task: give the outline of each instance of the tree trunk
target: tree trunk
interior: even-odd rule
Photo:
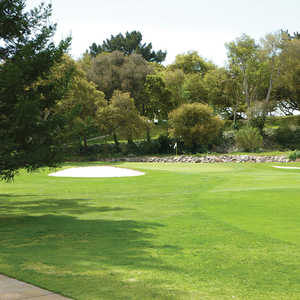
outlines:
[[[116,134],[114,131],[113,136],[114,142],[117,150],[119,151],[120,149],[118,139]]]
[[[87,140],[86,136],[83,136],[83,144],[85,149],[89,148],[88,147]]]
[[[146,130],[147,142],[151,143],[149,142],[151,142],[150,130],[151,129],[147,127]]]
[[[134,144],[133,140],[131,136],[130,135],[127,139],[128,143],[128,145],[133,145]]]
[[[274,64],[274,56],[272,59],[272,67],[269,81],[269,85],[267,95],[265,101],[267,105],[269,102],[272,89],[273,80]]]
[[[243,84],[245,96],[245,101],[247,105],[247,106],[249,109],[251,104],[250,102],[249,93],[248,86],[248,82],[246,74],[244,74],[244,79]]]
[[[233,126],[235,130],[237,127],[236,122],[237,108],[238,104],[236,101],[236,104],[234,105],[234,109],[233,122]]]

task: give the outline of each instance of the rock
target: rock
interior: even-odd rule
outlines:
[[[157,157],[153,156],[145,157],[138,157],[134,156],[118,158],[105,159],[105,161],[117,162],[115,161],[130,162],[136,162],[167,163],[228,163],[232,162],[239,163],[244,163],[249,162],[253,163],[274,162],[289,162],[289,159],[283,156],[260,156],[238,155],[222,155],[218,156],[214,155],[210,155],[199,157],[195,156],[182,155],[178,156],[173,156]]]

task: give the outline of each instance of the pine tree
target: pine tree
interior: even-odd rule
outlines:
[[[25,0],[0,0],[0,7],[0,179],[11,180],[20,168],[24,168],[30,171],[43,166],[54,166],[61,160],[61,143],[58,139],[62,121],[52,110],[58,100],[62,98],[67,89],[71,71],[66,73],[64,77],[57,80],[50,80],[49,75],[55,64],[59,63],[63,55],[67,50],[71,41],[70,37],[62,41],[57,46],[51,41],[56,29],[56,24],[49,24],[49,20],[52,10],[51,5],[40,4],[40,6],[26,12]]]

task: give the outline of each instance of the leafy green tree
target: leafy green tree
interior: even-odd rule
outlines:
[[[63,97],[67,89],[72,70],[68,70],[63,77],[53,81],[49,76],[52,67],[61,60],[63,55],[70,45],[70,39],[65,39],[56,47],[52,41],[56,26],[48,22],[52,12],[51,5],[46,6],[42,3],[39,7],[25,12],[25,1],[21,0],[0,1],[0,136],[0,177],[7,180],[12,179],[20,168],[24,168],[30,171],[43,166],[55,166],[61,159],[61,150],[62,144],[58,137],[63,125],[61,119],[51,111],[58,100]]]
[[[166,87],[169,92],[170,92],[171,96],[171,104],[170,108],[174,109],[184,103],[185,103],[184,87],[185,75],[183,71],[179,69],[174,70],[170,70],[168,69],[160,73],[164,81]]]
[[[176,56],[175,62],[167,67],[167,69],[161,72],[163,78],[167,88],[170,92],[172,96],[173,108],[177,107],[183,103],[187,103],[198,102],[207,103],[207,95],[206,90],[204,84],[204,76],[208,71],[217,68],[213,64],[200,57],[196,51],[191,51],[186,54],[181,54]]]
[[[98,45],[94,43],[89,47],[91,56],[96,56],[100,53],[107,52],[109,53],[115,51],[119,51],[127,55],[136,54],[140,54],[146,61],[151,62],[155,62],[160,63],[164,61],[166,57],[167,53],[159,49],[156,53],[152,48],[152,43],[147,44],[142,42],[142,34],[138,31],[133,31],[131,32],[126,32],[125,36],[121,33],[115,36],[111,35],[111,38],[106,40],[102,42],[102,45]]]
[[[145,106],[144,84],[146,80],[146,76],[152,72],[151,66],[143,59],[141,55],[133,54],[127,56],[122,53],[123,52],[115,51],[111,53],[101,53],[91,60],[91,66],[87,74],[89,79],[95,83],[98,89],[104,92],[107,100],[111,98],[115,90],[119,90],[125,92],[129,92],[132,98],[134,98],[136,106],[141,114],[145,115]]]
[[[215,68],[215,67],[212,63],[207,61],[200,56],[199,55],[197,51],[191,51],[185,54],[180,54],[176,56],[175,61],[174,63],[169,66],[169,69],[173,70],[178,69],[182,70],[185,74],[197,73],[203,75],[208,71]]]
[[[230,72],[235,75],[235,80],[239,81],[242,87],[242,93],[244,97],[244,101],[247,105],[248,109],[251,105],[251,101],[255,100],[257,88],[256,84],[260,78],[258,73],[260,69],[258,51],[259,47],[256,43],[254,39],[244,34],[244,35],[225,45],[228,51],[229,67]]]
[[[87,148],[87,138],[98,131],[96,111],[101,107],[103,107],[107,104],[104,97],[104,93],[97,90],[95,84],[87,80],[86,76],[79,63],[75,63],[69,56],[65,56],[64,62],[53,71],[57,72],[59,71],[63,72],[67,66],[71,64],[75,70],[72,79],[69,90],[62,100],[57,103],[57,112],[63,115],[66,120],[65,133],[64,139],[67,139],[71,141],[77,140],[82,141],[85,148]]]
[[[140,136],[145,130],[146,126],[145,122],[147,122],[146,119],[142,118],[136,108],[134,102],[133,98],[131,98],[129,93],[123,92],[116,90],[113,94],[108,106],[103,108],[98,109],[97,116],[98,114],[98,123],[100,128],[108,133],[114,136],[115,143],[117,147],[119,146],[118,137],[126,138],[130,145],[134,144],[133,139]]]
[[[283,35],[279,33],[269,34],[263,39],[262,38],[260,44],[256,43],[255,40],[246,35],[243,35],[234,41],[227,44],[229,62],[228,66],[228,70],[235,80],[235,91],[239,91],[239,95],[236,95],[236,104],[243,102],[246,104],[247,108],[245,111],[248,118],[253,124],[259,124],[259,128],[262,132],[267,115],[269,112],[274,110],[274,98],[273,87],[280,71],[280,66],[279,57],[284,39]],[[255,120],[250,120],[253,116]],[[259,107],[260,112],[257,111]]]
[[[183,140],[185,145],[189,147],[194,151],[200,146],[205,148],[214,142],[217,137],[218,137],[223,126],[223,121],[219,117],[214,115],[212,110],[207,104],[195,103],[190,104],[184,104],[172,111],[169,115],[169,120],[170,132],[171,136],[179,140]]]
[[[189,74],[186,74],[185,77],[183,85],[183,90],[185,101],[189,103],[196,102],[207,103],[208,101],[207,96],[207,92],[205,88],[204,79],[201,74],[193,73]]]
[[[149,119],[159,118],[157,119],[167,118],[168,113],[171,109],[172,111],[171,93],[166,87],[165,83],[161,75],[162,74],[150,74],[146,76],[145,89],[145,94],[147,101],[145,104],[145,114]]]
[[[258,151],[263,144],[263,139],[258,129],[256,128],[251,127],[247,126],[247,127],[241,129],[237,132],[235,137],[236,145],[243,151],[251,152],[255,152]]]
[[[264,70],[265,72],[265,80],[262,80],[262,82],[265,82],[265,90],[266,90],[264,99],[265,105],[268,105],[271,99],[273,89],[274,81],[276,82],[276,79],[278,79],[280,72],[280,61],[279,57],[283,47],[284,47],[285,41],[287,37],[285,33],[280,32],[272,34],[267,34],[261,41],[262,46],[261,50]]]
[[[274,89],[275,99],[279,108],[286,114],[292,114],[294,110],[300,110],[300,40],[296,39],[291,40],[286,40],[282,48],[279,58],[279,62],[280,68],[279,70],[280,74],[274,82]]]
[[[236,126],[236,122],[246,110],[246,106],[244,102],[242,90],[242,86],[239,80],[236,79],[235,75],[228,70],[224,68],[219,68],[208,71],[205,75],[204,78],[204,84],[207,94],[207,98],[208,104],[212,106],[215,112],[221,114],[224,119],[233,120],[233,125],[235,129]]]

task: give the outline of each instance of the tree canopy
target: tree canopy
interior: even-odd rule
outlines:
[[[146,76],[152,72],[150,64],[146,62],[140,54],[132,54],[128,56],[118,50],[111,53],[101,53],[91,60],[91,64],[88,73],[88,78],[96,84],[99,90],[103,91],[107,100],[111,98],[115,90],[119,90],[125,92],[129,92],[134,99],[137,108],[142,114],[145,109],[143,103],[143,93]]]
[[[116,36],[112,35],[110,39],[104,40],[100,46],[95,43],[93,43],[89,48],[90,55],[95,57],[100,53],[118,51],[122,52],[126,55],[136,54],[140,54],[146,61],[160,63],[164,61],[168,52],[160,50],[156,51],[152,50],[152,43],[143,43],[142,40],[143,39],[142,34],[138,31],[133,31],[131,32],[126,32],[125,36],[121,33],[117,34]]]
[[[213,143],[216,138],[219,134],[223,125],[223,121],[217,116],[214,116],[211,108],[207,104],[195,103],[190,104],[184,104],[172,111],[169,115],[169,120],[170,126],[169,130],[171,135],[177,139],[183,140],[185,144],[193,151],[197,150],[197,146],[206,147],[212,143]]]
[[[42,166],[54,166],[60,159],[60,152],[61,142],[57,138],[63,121],[56,115],[52,113],[52,109],[58,99],[62,98],[67,89],[72,70],[66,70],[65,74],[57,80],[49,77],[52,67],[60,61],[70,44],[70,38],[64,40],[57,46],[51,41],[56,29],[56,24],[49,24],[49,18],[52,12],[51,5],[42,5],[29,11],[25,11],[25,0],[8,0],[0,2],[0,106],[0,178],[8,180],[13,178],[17,171],[21,168],[32,170]]]

